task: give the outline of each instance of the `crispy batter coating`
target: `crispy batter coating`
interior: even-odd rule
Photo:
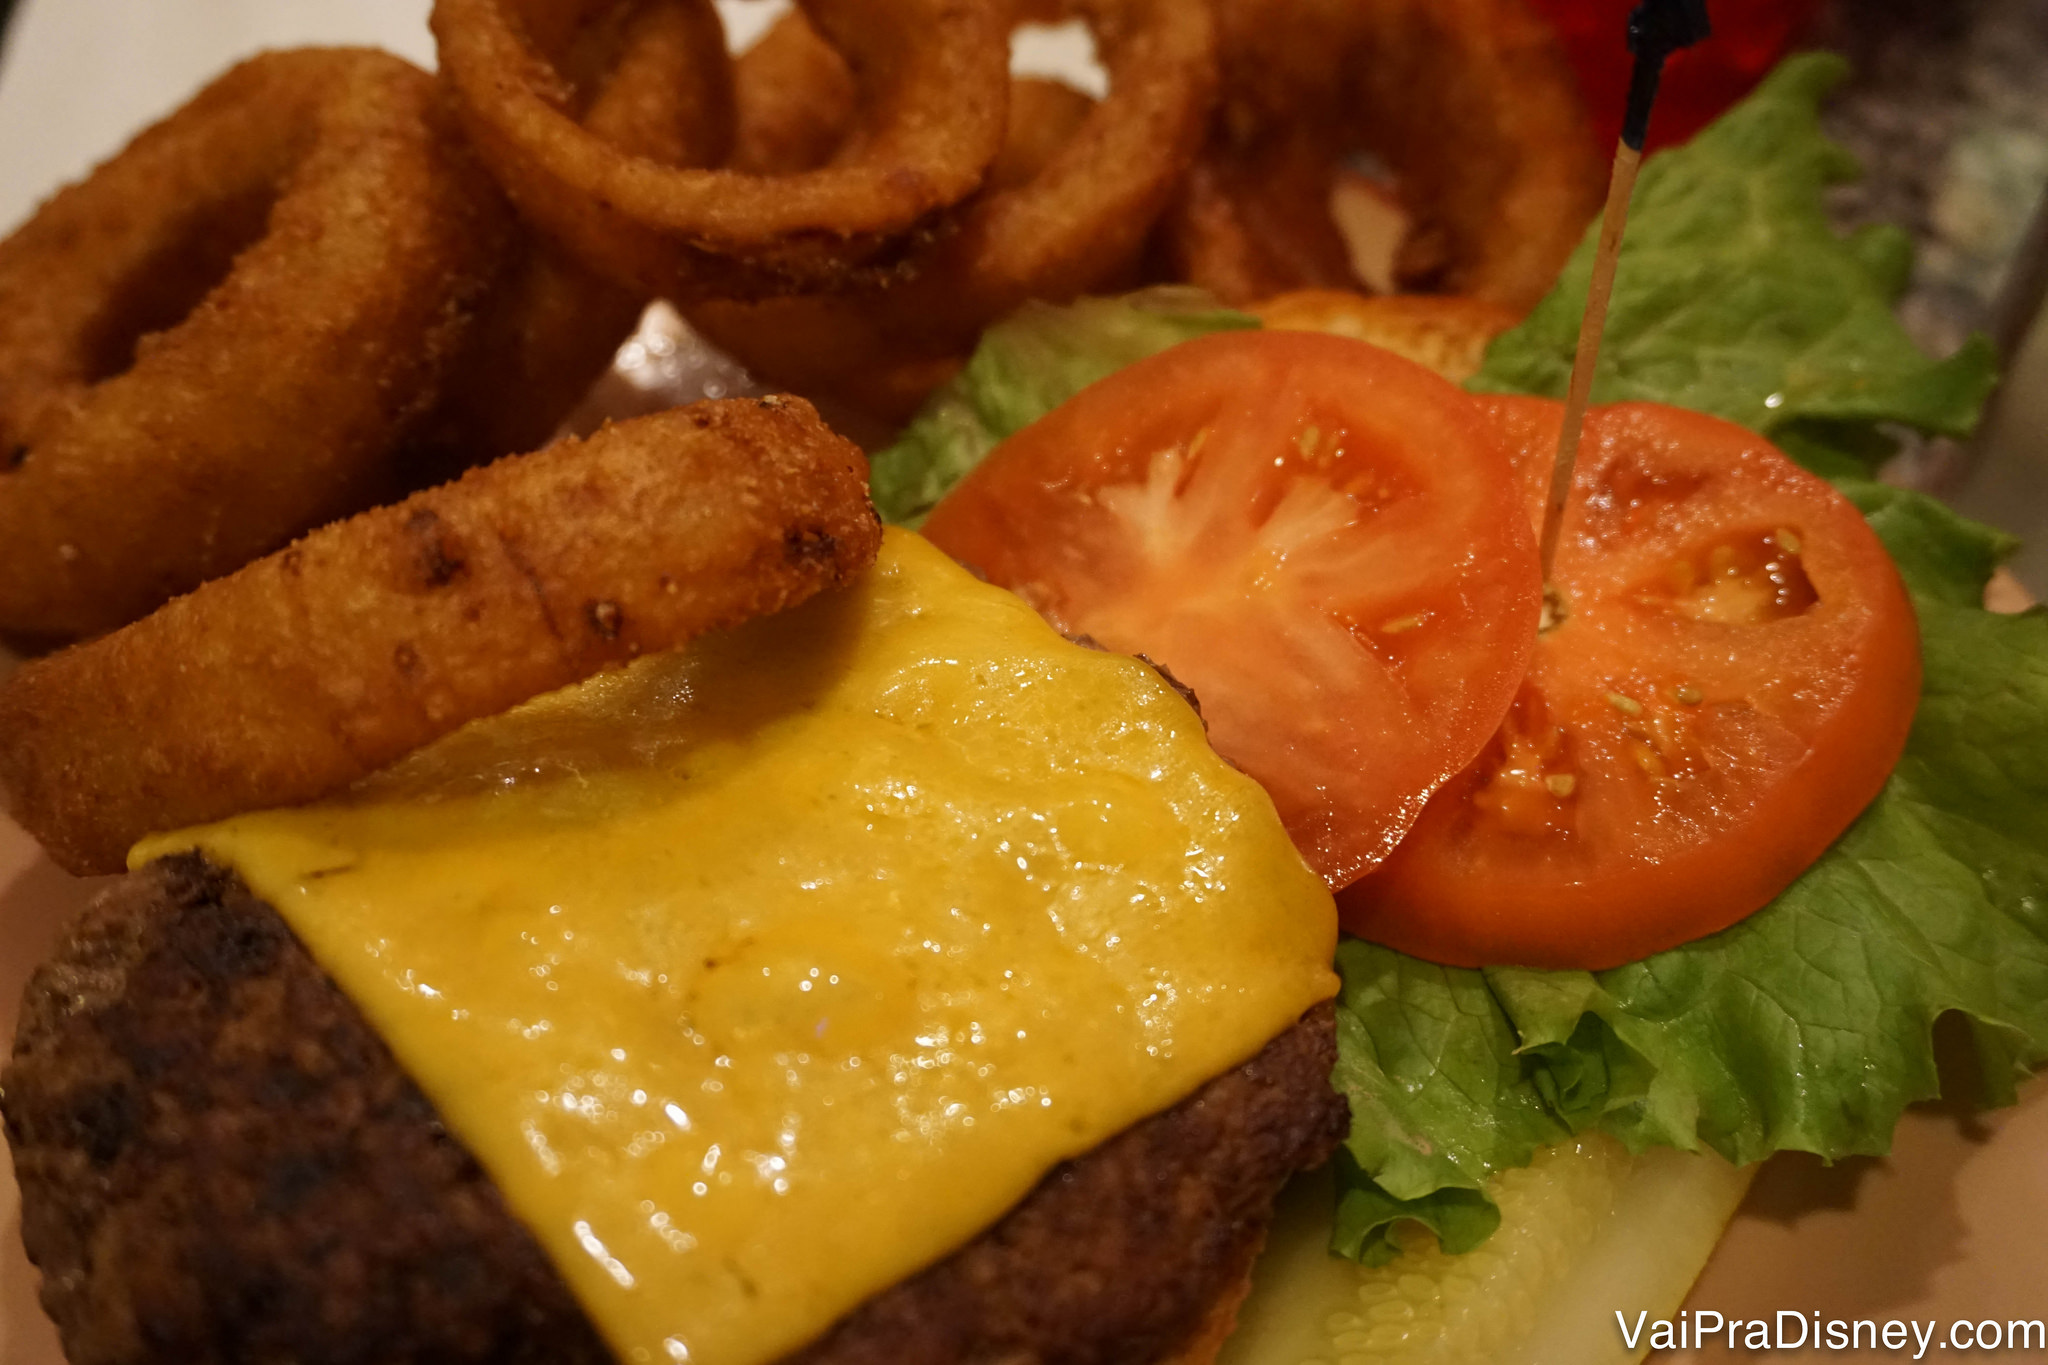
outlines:
[[[785,176],[667,166],[648,161],[577,124],[567,111],[572,75],[533,36],[566,13],[602,13],[604,6],[551,0],[437,0],[432,17],[441,63],[477,149],[521,210],[587,264],[630,284],[681,302],[712,293],[773,293],[844,280],[850,271],[880,265],[978,187],[1001,142],[1006,84],[1005,6],[988,0],[804,0],[804,10],[825,40],[846,57],[860,91],[858,132],[826,166]],[[722,29],[708,0],[689,0],[698,20],[697,48],[711,80],[730,80]]]
[[[1567,62],[1551,29],[1521,0],[1214,0],[1225,61],[1223,106],[1201,161],[1167,220],[1164,235],[1176,274],[1238,304],[1282,290],[1335,284],[1328,244],[1305,254],[1298,223],[1303,214],[1324,215],[1336,156],[1352,146],[1373,152],[1393,170],[1400,196],[1421,222],[1402,269],[1406,286],[1468,296],[1523,312],[1544,295],[1602,201],[1603,165]],[[1330,160],[1322,177],[1304,176],[1301,162],[1319,137]]]
[[[988,191],[965,206],[956,231],[905,261],[902,278],[878,288],[746,303],[711,301],[688,311],[693,325],[760,375],[869,413],[900,419],[956,369],[984,327],[1032,298],[1066,300],[1111,281],[1132,265],[1201,142],[1216,91],[1216,33],[1207,6],[1179,0],[1061,0],[1034,6],[1032,17],[1083,17],[1094,33],[1112,85],[1106,99],[1081,106],[1078,97],[1038,88],[1018,91],[1022,115]]]
[[[649,296],[587,268],[538,233],[526,229],[482,310],[423,443],[434,473],[449,478],[462,469],[543,444],[611,364],[618,346],[631,335]],[[577,88],[590,92],[581,126],[627,150],[668,166],[713,166],[725,160],[733,144],[734,114],[729,85],[714,71],[707,73],[693,0],[647,0],[603,14],[558,38],[560,61],[583,74]]]
[[[457,726],[620,662],[795,603],[864,569],[879,547],[880,527],[867,497],[865,458],[798,399],[712,401],[625,423],[471,472],[460,480],[323,529],[108,636],[24,665],[0,687],[0,774],[17,820],[71,872],[118,871],[132,842],[146,833],[312,799],[345,786]]]
[[[115,627],[312,527],[375,502],[400,483],[407,444],[434,401],[512,233],[508,213],[447,122],[432,78],[397,58],[366,50],[305,50],[261,55],[231,70],[80,183],[61,191],[0,247],[0,629],[64,638]]]

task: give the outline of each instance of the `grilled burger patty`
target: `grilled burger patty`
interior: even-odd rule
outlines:
[[[57,955],[31,979],[0,1105],[22,1190],[23,1237],[73,1365],[290,1361],[300,1365],[488,1361],[496,1365],[611,1365],[611,1357],[544,1255],[380,1040],[273,911],[230,873],[190,854],[164,859],[114,884],[88,908]],[[1050,1174],[998,1224],[951,1257],[870,1300],[793,1359],[812,1365],[1150,1361],[1171,1353],[1203,1327],[1205,1313],[1244,1274],[1283,1181],[1327,1156],[1347,1128],[1346,1108],[1327,1083],[1334,1056],[1333,1015],[1324,1005],[1281,1034],[1251,1061]]]

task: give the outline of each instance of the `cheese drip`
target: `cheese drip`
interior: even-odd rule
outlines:
[[[546,1250],[623,1362],[756,1365],[804,1345],[869,1296],[943,1258],[1000,1218],[1044,1174],[1246,1059],[1335,987],[1333,902],[1292,848],[1265,793],[1213,754],[1194,711],[1142,662],[1067,644],[1010,594],[977,582],[916,536],[892,531],[877,567],[855,588],[552,695],[458,732],[342,798],[147,840],[132,862],[195,846],[239,871],[357,1003]]]

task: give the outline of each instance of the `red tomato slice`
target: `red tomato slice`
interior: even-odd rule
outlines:
[[[1541,602],[1534,541],[1500,433],[1477,402],[1427,369],[1359,341],[1307,333],[1241,332],[1190,341],[1116,373],[1002,444],[933,511],[924,532],[946,551],[1021,594],[1060,629],[1163,664],[1197,693],[1216,749],[1265,785],[1301,852],[1333,887],[1346,885],[1387,855],[1438,785],[1471,761],[1499,723],[1528,662]]]
[[[1599,409],[1589,416],[1554,576],[1569,605],[1564,623],[1542,636],[1507,721],[1476,763],[1445,785],[1387,864],[1339,899],[1346,929],[1428,960],[1467,966],[1612,967],[1723,929],[1764,905],[1808,867],[1878,793],[1902,751],[1920,691],[1918,632],[1909,599],[1887,553],[1852,504],[1748,430],[1701,414],[1646,403]],[[1562,409],[1552,401],[1496,399],[1496,411],[1520,448],[1529,505],[1542,507]]]

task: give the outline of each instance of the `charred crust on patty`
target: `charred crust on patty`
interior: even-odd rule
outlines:
[[[611,1358],[538,1248],[352,1005],[316,966],[282,920],[229,874],[188,854],[163,860],[115,884],[91,905],[56,958],[33,978],[1,1105],[24,1191],[23,1239],[43,1271],[42,1296],[74,1365],[292,1360],[308,1365],[459,1361],[607,1365]]]
[[[290,1360],[306,1365],[610,1365],[611,1356],[528,1232],[374,1032],[276,914],[231,873],[188,853],[162,859],[110,885],[76,921],[59,953],[32,978],[0,1104],[23,1190],[23,1237],[72,1365],[222,1365],[249,1360]],[[1328,1086],[1335,1051],[1333,1013],[1325,1004],[1183,1102],[1055,1169],[1002,1220],[956,1254],[867,1301],[788,1362],[804,1365],[928,1365],[966,1360],[1071,1365],[1131,1365],[1166,1357],[1201,1331],[1212,1307],[1241,1282],[1285,1179],[1329,1155],[1347,1127],[1346,1105]]]

